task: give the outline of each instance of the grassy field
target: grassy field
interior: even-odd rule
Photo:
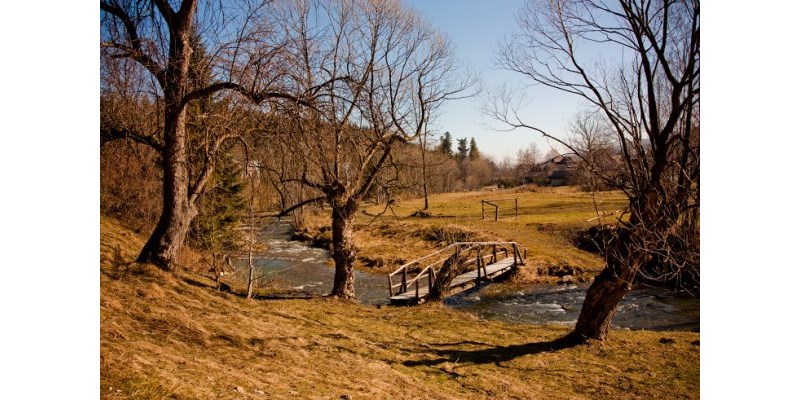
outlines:
[[[131,264],[144,240],[108,218],[101,218],[100,375],[102,399],[266,399],[270,398],[351,399],[688,399],[699,398],[699,333],[682,332],[614,331],[607,342],[563,348],[555,340],[567,332],[564,328],[482,321],[473,316],[432,304],[414,308],[386,307],[378,308],[327,299],[250,301],[203,286],[203,280],[186,273],[166,274],[149,265]],[[481,225],[464,209],[464,219]],[[536,236],[514,236],[514,240],[534,240]],[[411,210],[414,204],[402,204],[400,210]],[[434,212],[451,213],[456,211],[434,208]],[[516,222],[520,227],[536,218]],[[413,223],[428,224],[430,219]],[[539,216],[542,223],[551,221]]]
[[[592,276],[603,267],[600,256],[578,249],[571,240],[575,234],[599,223],[613,223],[614,216],[597,219],[598,211],[607,215],[628,205],[626,198],[618,192],[607,192],[596,194],[582,192],[570,187],[557,188],[513,189],[442,194],[430,196],[429,217],[414,216],[423,206],[423,199],[405,200],[379,216],[386,206],[365,204],[357,218],[355,235],[358,254],[357,268],[383,273],[390,272],[400,265],[444,246],[445,242],[437,239],[465,235],[472,239],[516,241],[528,249],[528,259],[533,267],[544,267],[562,265],[578,267]],[[487,207],[486,219],[481,219],[481,200],[513,199],[518,198],[519,214],[514,216],[514,200],[499,201],[500,219],[495,223],[492,207]],[[310,226],[318,228],[330,224],[328,213],[318,213],[308,218]]]

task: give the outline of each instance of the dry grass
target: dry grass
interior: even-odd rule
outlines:
[[[347,394],[354,399],[394,398],[413,399],[551,398],[556,399],[606,398],[625,399],[690,399],[699,397],[699,346],[690,344],[700,336],[689,332],[662,333],[641,331],[613,331],[610,341],[560,349],[552,341],[567,332],[563,328],[481,321],[473,316],[435,305],[412,308],[377,308],[325,299],[250,301],[193,284],[148,265],[130,264],[143,241],[111,220],[101,218],[101,394],[103,398],[159,399],[164,398],[291,398],[338,399]],[[660,343],[661,338],[674,339],[674,343]]]
[[[393,208],[394,214],[389,211],[375,218],[385,206],[365,204],[357,219],[355,236],[358,256],[357,268],[378,273],[390,272],[404,263],[427,254],[447,244],[429,233],[437,230],[445,232],[445,236],[457,237],[465,233],[472,234],[471,240],[493,240],[516,241],[528,249],[529,265],[540,268],[556,265],[567,265],[581,268],[592,277],[604,266],[600,256],[578,249],[573,242],[573,236],[578,232],[603,222],[613,222],[613,216],[586,222],[598,216],[597,210],[608,214],[625,207],[627,203],[623,195],[614,191],[596,194],[581,192],[569,187],[559,188],[537,188],[533,191],[520,188],[502,190],[439,194],[430,197],[429,217],[421,217],[413,215],[424,206],[422,199],[404,200]],[[514,217],[512,201],[501,202],[500,220],[495,222],[487,207],[487,219],[481,219],[481,200],[509,199],[518,197],[519,215]],[[308,216],[307,221],[311,227],[330,226],[329,215],[325,212]],[[536,274],[522,274],[533,279]]]

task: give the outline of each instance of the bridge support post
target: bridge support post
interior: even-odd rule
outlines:
[[[476,258],[477,276],[476,283],[480,283],[481,279],[481,263],[482,259],[480,249],[479,251],[478,249]]]
[[[516,266],[518,263],[518,259],[517,257],[518,251],[516,243],[512,244],[514,260],[514,265]]]

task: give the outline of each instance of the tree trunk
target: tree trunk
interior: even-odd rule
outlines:
[[[197,214],[197,210],[188,202],[188,178],[186,150],[185,109],[173,116],[167,116],[165,134],[167,139],[163,158],[164,162],[163,197],[162,213],[158,224],[136,260],[143,263],[147,262],[152,263],[166,271],[173,271],[176,266],[177,258],[186,238],[191,220]]]
[[[458,251],[445,260],[442,266],[437,273],[436,278],[433,283],[431,289],[428,299],[431,301],[442,301],[446,295],[451,283],[456,276],[463,272],[463,265],[467,259]]]
[[[355,257],[355,253],[353,245],[353,224],[355,216],[355,207],[349,204],[343,207],[334,206],[332,213],[332,237],[334,250],[333,255],[335,266],[335,272],[333,288],[330,295],[345,299],[351,299],[355,298],[354,282],[354,276],[353,272]]]
[[[594,280],[587,291],[583,306],[574,330],[569,336],[573,339],[580,342],[590,339],[605,340],[617,306],[626,294],[631,290],[635,278],[648,258],[646,247],[654,245],[648,239],[647,231],[651,233],[659,228],[650,222],[655,220],[654,212],[657,208],[654,202],[655,193],[651,191],[639,198],[638,202],[630,204],[633,211],[630,218],[628,227],[617,231],[605,252],[606,266]]]
[[[189,184],[186,129],[186,109],[182,102],[188,90],[189,62],[192,50],[188,40],[191,31],[193,10],[176,21],[170,36],[169,63],[165,75],[166,84],[164,88],[164,147],[162,158],[164,172],[163,187],[163,204],[161,217],[157,226],[137,258],[138,262],[151,262],[167,272],[175,269],[179,253],[184,243],[191,221],[197,213],[196,208],[189,201]]]
[[[427,177],[427,172],[425,156],[426,148],[426,133],[420,135],[421,160],[422,162],[422,173],[424,202],[424,206],[423,210],[428,210],[429,206],[428,196]],[[427,123],[426,126],[427,129]]]
[[[247,292],[246,299],[249,300],[253,298],[255,272],[253,261],[252,252],[252,243],[248,251],[248,268],[249,266],[248,281]],[[252,230],[252,224],[251,227]]]
[[[248,206],[249,225],[248,250],[248,266],[249,270],[248,277],[247,298],[248,300],[252,299],[254,287],[255,271],[253,260],[253,249],[256,238],[255,228],[254,211],[255,186],[253,174],[247,172],[250,184],[250,194]]]
[[[590,339],[605,340],[617,306],[626,294],[631,290],[632,278],[635,274],[630,274],[632,268],[623,266],[612,267],[607,265],[603,270],[594,280],[588,290],[577,322],[574,330],[570,335],[580,342]],[[613,271],[623,269],[627,271],[621,275],[631,275],[630,279],[619,275]]]

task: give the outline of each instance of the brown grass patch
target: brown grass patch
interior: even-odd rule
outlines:
[[[545,398],[686,399],[699,398],[699,347],[691,343],[699,339],[698,333],[680,332],[613,331],[610,341],[560,349],[554,342],[568,331],[562,327],[548,327],[487,321],[435,304],[415,308],[371,307],[329,299],[252,301],[192,284],[178,276],[161,272],[151,266],[131,264],[139,243],[115,222],[101,217],[101,338],[100,347],[101,397],[109,399],[225,398],[287,398],[336,399],[348,394],[352,399],[389,398],[478,399]],[[122,274],[111,256],[116,247],[126,269]]]

